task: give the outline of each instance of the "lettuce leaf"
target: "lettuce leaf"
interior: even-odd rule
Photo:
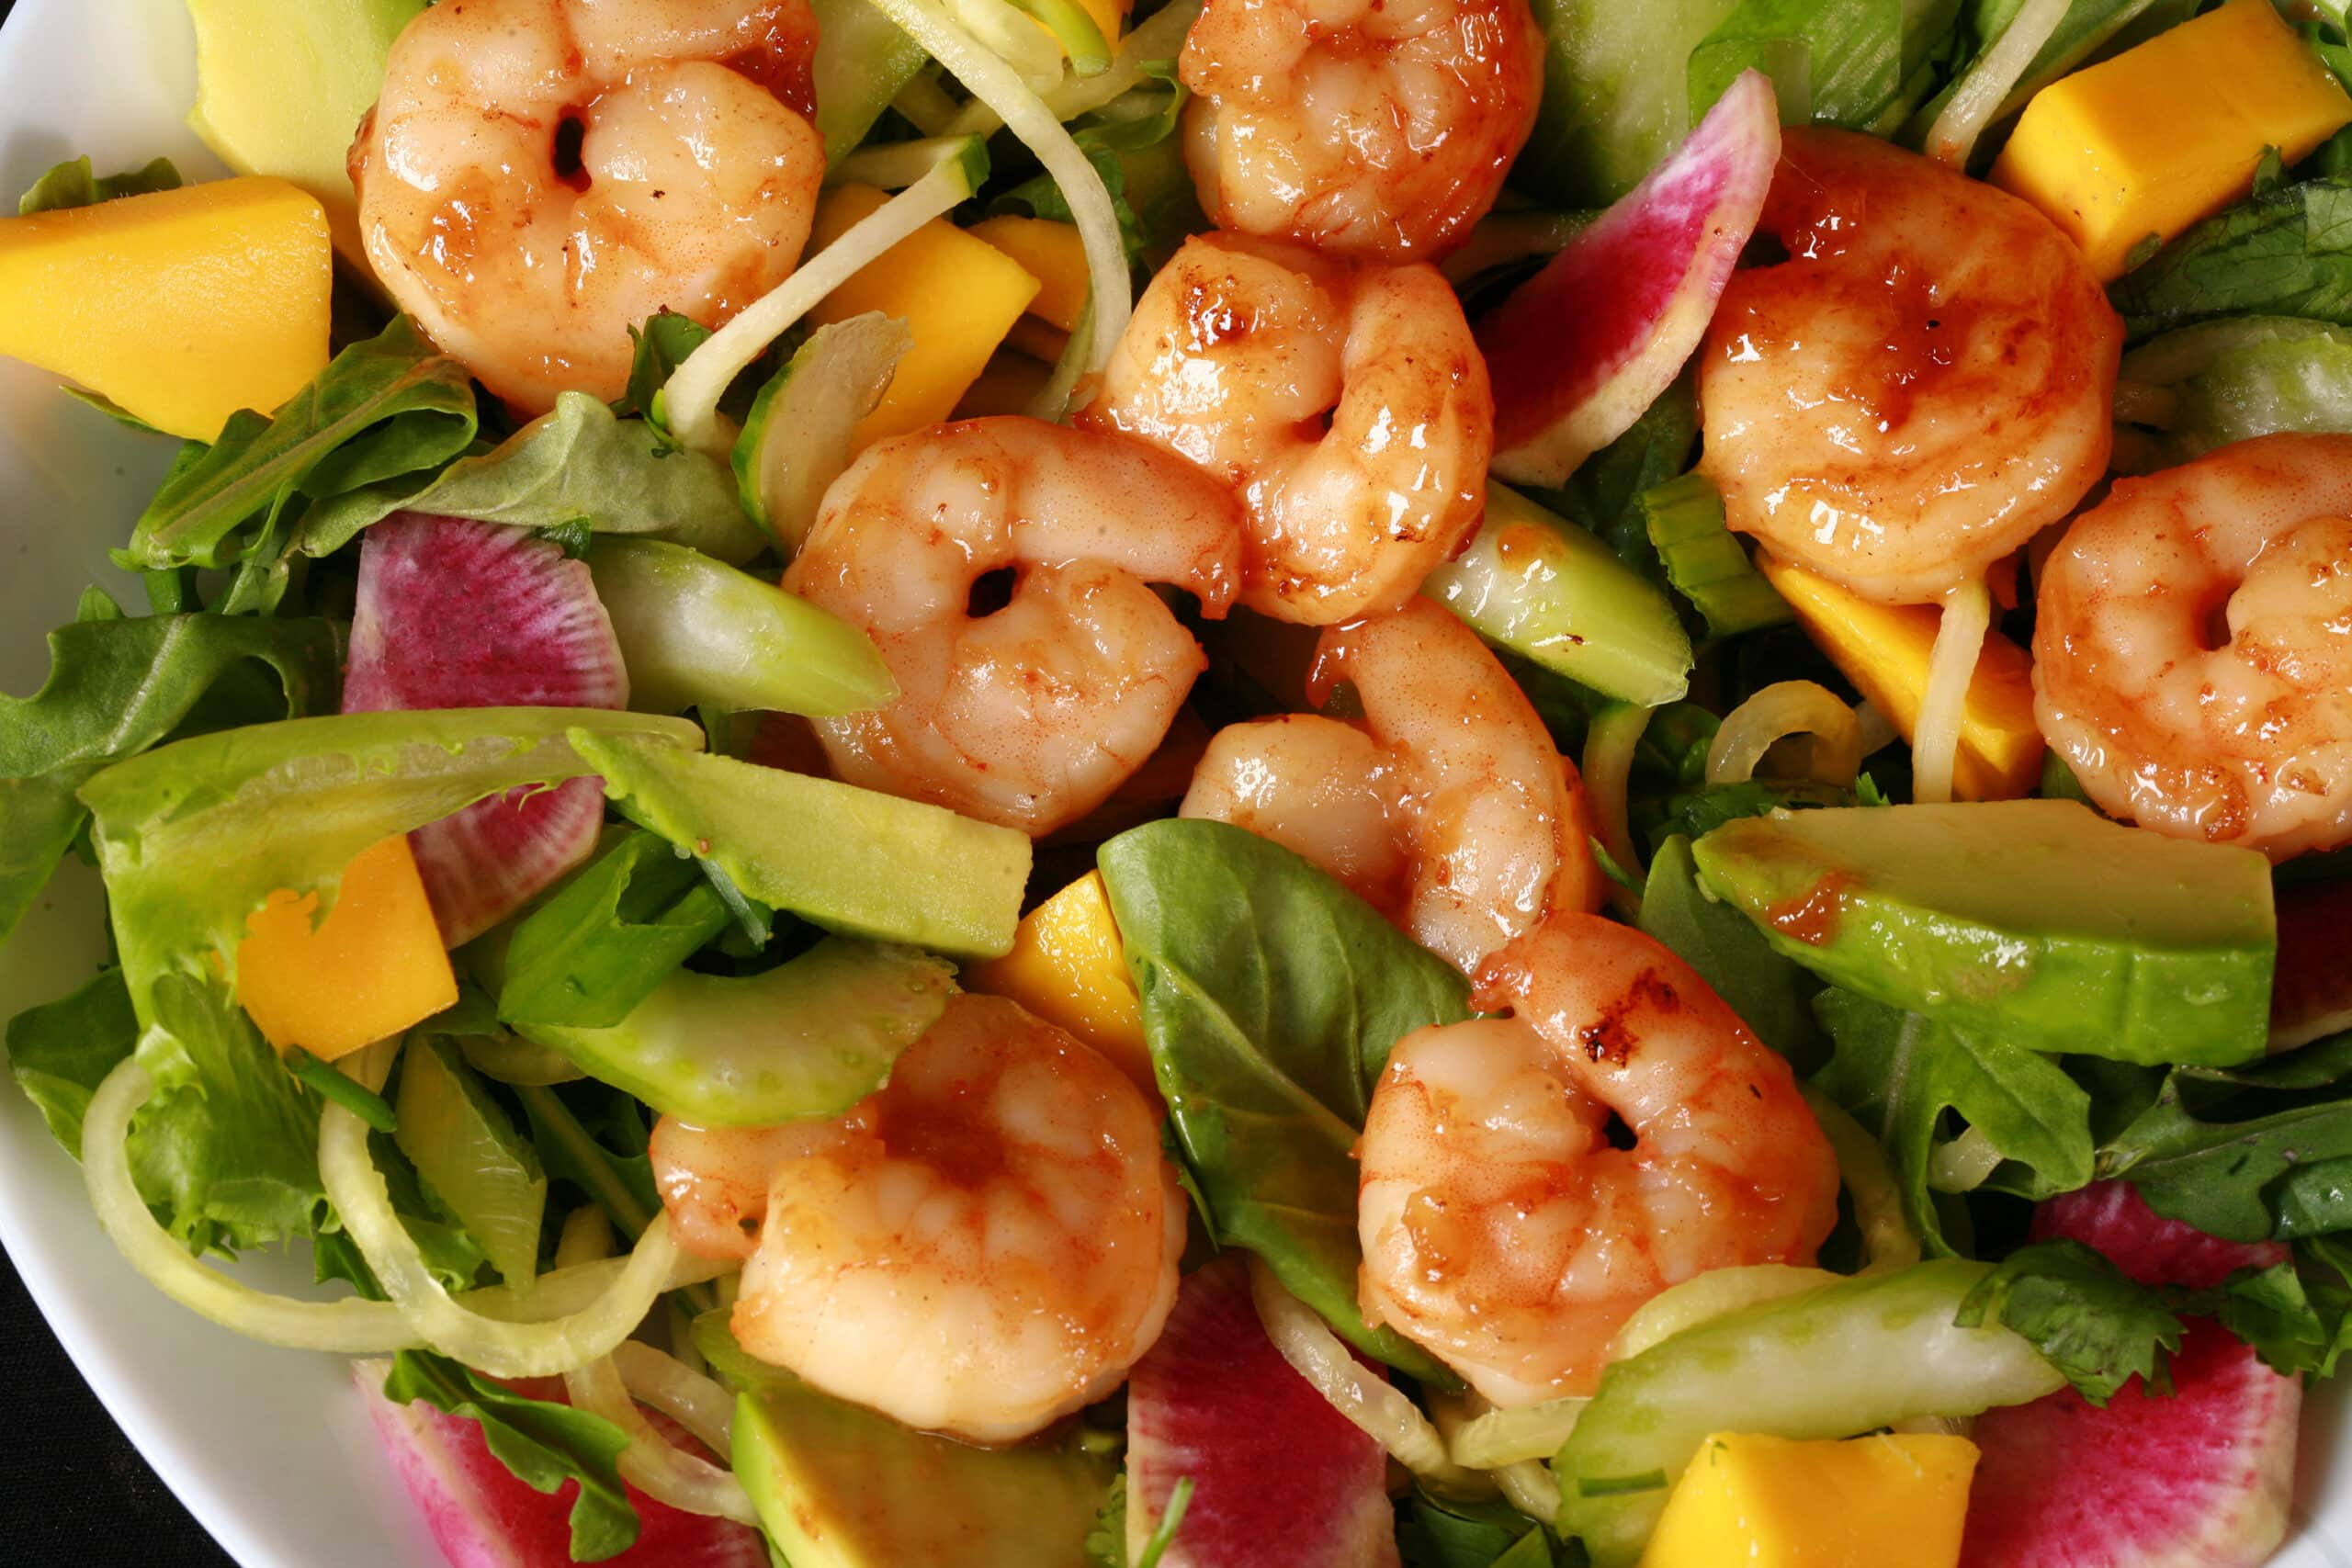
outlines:
[[[2217,317],[2251,314],[2300,317],[2352,327],[2352,175],[2315,179],[2270,190],[2190,228],[2110,287],[2110,299],[2125,319],[2129,341],[2137,343],[2163,332]]]
[[[139,1029],[120,968],[108,967],[66,997],[19,1012],[6,1026],[6,1043],[10,1073],[41,1113],[52,1135],[78,1158],[84,1114],[99,1084],[137,1045]]]
[[[26,699],[0,694],[0,939],[5,939],[43,887],[87,818],[74,791],[109,763],[153,746],[171,735],[305,715],[334,707],[338,688],[338,650],[333,626],[321,620],[273,621],[205,615],[119,618],[119,615],[80,621],[50,634],[51,674],[39,693]]]
[[[1097,857],[1141,998],[1145,1032],[1176,1134],[1213,1214],[1217,1241],[1257,1252],[1287,1287],[1362,1349],[1419,1378],[1452,1383],[1443,1370],[1389,1329],[1368,1329],[1357,1307],[1356,1169],[1351,1154],[1376,1078],[1394,1043],[1414,1028],[1467,1018],[1467,984],[1447,964],[1412,942],[1353,894],[1289,851],[1222,822],[1168,819],[1133,829],[1103,844]]]
[[[118,197],[177,189],[184,182],[170,159],[158,157],[141,168],[96,178],[90,156],[83,155],[53,165],[18,199],[18,216],[91,206]]]

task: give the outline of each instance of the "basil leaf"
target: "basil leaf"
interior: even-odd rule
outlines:
[[[1099,863],[1141,998],[1145,1032],[1176,1134],[1213,1214],[1217,1241],[1258,1253],[1283,1283],[1362,1349],[1421,1379],[1453,1383],[1442,1368],[1390,1330],[1367,1328],[1357,1305],[1356,1169],[1351,1153],[1376,1077],[1396,1041],[1415,1028],[1467,1018],[1467,984],[1447,964],[1404,936],[1360,898],[1289,851],[1223,822],[1166,819],[1127,831],[1101,847]]]

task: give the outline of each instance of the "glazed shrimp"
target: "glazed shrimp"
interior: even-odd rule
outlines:
[[[1172,582],[1194,592],[1207,615],[1221,615],[1238,579],[1240,527],[1234,499],[1191,468],[1137,443],[1008,416],[939,427],[872,446],[833,485],[784,585],[868,630],[901,688],[887,708],[815,722],[831,764],[841,778],[1041,835],[1091,812],[1151,756],[1207,660],[1147,581]],[[978,617],[968,608],[976,583],[1002,570],[1018,574],[1007,605]]]
[[[1544,37],[1524,0],[1209,0],[1191,29],[1180,61],[1180,80],[1197,96],[1186,111],[1184,151],[1204,210],[1222,229],[1303,242],[1335,254],[1399,262],[1437,260],[1458,246],[1494,203],[1509,167],[1532,130],[1543,77]]]
[[[2102,808],[2159,832],[2260,850],[2275,860],[2352,842],[2352,435],[2278,434],[2241,442],[2153,477],[2118,479],[2109,497],[2075,521],[2043,572],[2034,638],[2036,713],[2041,733]]]
[[[1323,633],[1309,690],[1319,705],[1340,681],[1351,682],[1365,714],[1360,726],[1310,714],[1230,726],[1212,739],[1179,814],[1227,821],[1289,847],[1348,885],[1421,943],[1471,974],[1491,952],[1535,925],[1548,910],[1597,908],[1602,886],[1590,849],[1581,784],[1520,689],[1470,629],[1437,604],[1418,599],[1401,612]]]
[[[567,389],[609,400],[622,395],[632,355],[628,329],[666,308],[715,328],[791,274],[807,239],[825,163],[821,138],[807,118],[816,27],[807,0],[443,0],[406,26],[390,51],[381,98],[362,123],[349,159],[365,251],[385,288],[432,339],[518,411],[542,412]]]
[[[748,1258],[730,1325],[744,1349],[840,1397],[868,1404],[908,1425],[988,1443],[1012,1442],[1111,1392],[1155,1339],[1174,1299],[1187,1222],[1185,1201],[1161,1150],[1153,1108],[1120,1072],[1067,1033],[1001,998],[964,994],[895,1065],[888,1084],[838,1119],[767,1128],[702,1130],[664,1118],[652,1138],[656,1179],[680,1245],[712,1256]]]
[[[1722,490],[1730,526],[1880,603],[1925,603],[1971,581],[2072,509],[2106,470],[2122,326],[2078,252],[2047,219],[2018,198],[1871,137],[1833,130],[1792,130],[1758,227],[1787,248],[1789,260],[1734,275],[1699,356],[1704,446],[1702,468]]]
[[[1514,1016],[1419,1030],[1397,1043],[1378,1083],[1360,1144],[1361,1298],[1368,1322],[1386,1323],[1448,1363],[1492,1403],[1508,1406],[1592,1392],[1615,1332],[1637,1307],[1667,1287],[1713,1269],[1768,1262],[1810,1263],[1838,1217],[1836,1158],[1782,1058],[1760,1043],[1693,971],[1649,936],[1594,915],[1557,914],[1491,958],[1479,976],[1473,1005]],[[1634,1138],[1631,1148],[1613,1146],[1607,1134],[1612,1111]]]
[[[1092,427],[1120,430],[1184,457],[1238,491],[1249,516],[1241,603],[1279,619],[1325,626],[1402,606],[1427,574],[1454,553],[1483,516],[1485,475],[1493,443],[1493,402],[1485,367],[1453,292],[1433,267],[1330,262],[1298,247],[1227,234],[1191,238],[1145,291],[1106,370],[1102,393],[1083,416]]]

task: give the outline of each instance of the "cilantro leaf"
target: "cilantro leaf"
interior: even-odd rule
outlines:
[[[2154,1393],[2171,1393],[2167,1356],[2179,1348],[2183,1328],[2163,1293],[2132,1281],[2099,1253],[2073,1239],[2034,1243],[2011,1254],[1965,1298],[1954,1322],[1964,1328],[1995,1322],[2024,1337],[2091,1404],[2103,1406],[2135,1375]]]
[[[2129,340],[2135,343],[2167,329],[2225,315],[2253,314],[2302,317],[2352,326],[2352,177],[2330,176],[2269,189],[2186,231],[2110,287],[2110,299],[2126,321]]]

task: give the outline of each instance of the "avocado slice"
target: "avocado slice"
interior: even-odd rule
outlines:
[[[1112,1475],[1102,1461],[1064,1439],[992,1450],[912,1430],[871,1411],[819,1392],[788,1372],[754,1359],[735,1344],[722,1311],[696,1319],[694,1340],[717,1371],[741,1390],[733,1427],[731,1462],[772,1540],[793,1568],[910,1568],[917,1564],[955,1564],[956,1568],[1090,1568],[1084,1543]]]
[[[187,0],[197,35],[198,86],[188,124],[201,141],[238,174],[279,175],[322,201],[337,250],[367,273],[346,158],[360,120],[379,97],[390,44],[408,22],[425,9],[426,0]]]
[[[1833,984],[1957,1028],[1990,1030],[2028,1047],[2140,1062],[2232,1066],[2264,1055],[2276,940],[2270,867],[2259,852],[2176,839],[2113,823],[2071,800],[2018,800],[1978,804],[1814,809],[1732,821],[1699,839],[1692,851],[1705,887],[1747,913],[1774,947]]]
[[[1017,830],[973,820],[940,807],[706,753],[673,761],[651,747],[581,731],[571,737],[581,755],[605,778],[609,798],[634,820],[689,852],[710,859],[748,897],[841,933],[920,947],[960,958],[1001,956],[1012,948],[1031,861],[1031,841]]]

